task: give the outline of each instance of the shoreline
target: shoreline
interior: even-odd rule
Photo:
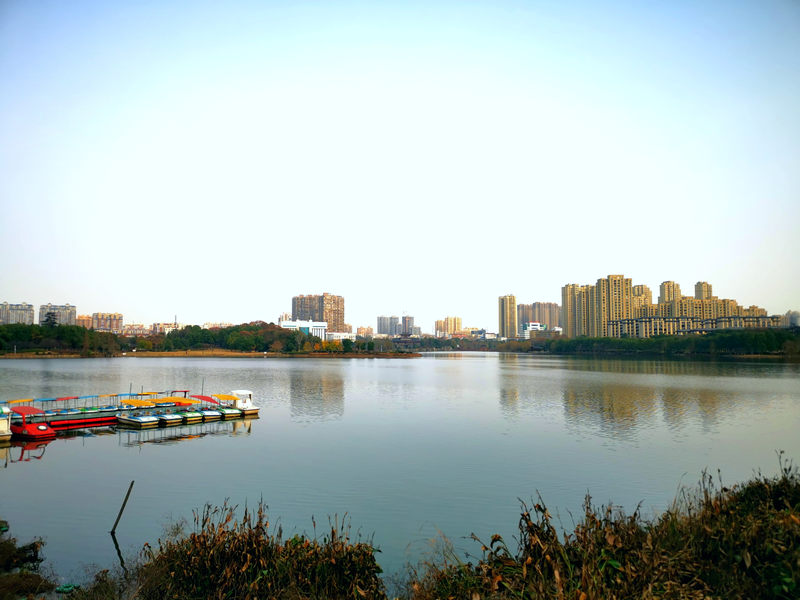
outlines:
[[[418,358],[423,356],[419,353],[374,353],[370,354],[362,353],[321,353],[293,354],[254,352],[242,352],[223,350],[193,351],[169,351],[163,352],[143,351],[120,353],[109,356],[103,355],[85,357],[75,353],[66,353],[62,354],[52,353],[41,354],[31,353],[24,353],[0,355],[0,359],[15,360],[50,359],[66,358],[71,359],[121,358],[245,358],[249,359],[312,358],[335,359],[347,358],[364,359],[387,359]]]

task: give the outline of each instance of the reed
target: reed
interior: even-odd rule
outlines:
[[[331,522],[327,532],[317,537],[314,524],[314,536],[296,535],[284,540],[281,526],[270,530],[264,504],[260,503],[255,511],[246,508],[240,521],[235,518],[235,506],[212,507],[208,504],[203,510],[194,512],[195,530],[187,536],[176,539],[160,540],[157,549],[146,546],[143,552],[144,563],[136,572],[138,598],[148,599],[177,598],[193,599],[220,598],[232,599],[279,598],[384,598],[380,568],[375,559],[376,550],[370,541],[351,541],[351,525],[347,519]]]
[[[799,598],[800,592],[800,479],[798,471],[779,454],[781,474],[771,479],[758,474],[744,484],[727,488],[705,471],[697,488],[682,491],[666,512],[652,520],[644,520],[638,508],[630,516],[614,506],[595,506],[587,495],[582,518],[571,533],[557,532],[551,515],[541,498],[530,509],[523,501],[519,525],[520,539],[516,554],[512,554],[500,536],[493,536],[488,546],[482,544],[482,553],[477,562],[429,561],[410,568],[409,580],[404,583],[405,597],[417,600],[440,598],[498,598],[591,600],[595,599],[672,598]]]

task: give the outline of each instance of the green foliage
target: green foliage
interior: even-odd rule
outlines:
[[[758,354],[793,354],[795,349],[800,349],[800,334],[790,329],[738,329],[736,330],[721,330],[702,335],[698,334],[677,336],[657,336],[645,339],[631,338],[588,338],[584,337],[554,340],[550,344],[549,352],[561,354],[602,353],[692,354],[725,355]]]
[[[342,346],[343,352],[348,353],[354,352],[353,351],[354,347],[354,343],[352,340],[348,339],[343,339],[342,342]]]
[[[88,330],[80,326],[62,325],[50,327],[37,325],[11,324],[0,326],[0,351],[9,352],[16,345],[18,352],[46,350],[56,352],[71,352],[80,351],[87,356],[92,352],[104,354],[117,352],[121,347],[121,341],[116,335]]]

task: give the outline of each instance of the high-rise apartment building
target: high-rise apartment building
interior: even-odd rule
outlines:
[[[535,302],[531,304],[519,304],[517,307],[517,318],[518,326],[521,327],[523,323],[537,322],[547,326],[547,329],[552,329],[560,325],[560,307],[557,303],[545,302]]]
[[[622,275],[610,275],[606,278],[597,280],[596,285],[584,285],[568,284],[562,288],[562,326],[564,335],[568,337],[586,336],[591,337],[606,337],[608,333],[608,323],[612,320],[632,317],[633,292],[631,279],[626,278]]]
[[[88,329],[92,329],[92,315],[78,315],[76,319],[76,325]]]
[[[123,315],[120,313],[93,313],[91,318],[92,328],[96,331],[116,333],[121,333],[123,330]]]
[[[39,314],[39,323],[43,324],[47,318],[47,314],[52,313],[55,315],[56,323],[60,325],[75,325],[76,323],[77,314],[76,307],[69,304],[63,305],[56,305],[49,304],[45,305],[40,305]]]
[[[695,285],[695,299],[701,300],[713,298],[712,289],[712,285],[707,282],[697,282]]]
[[[402,318],[402,333],[412,335],[414,326],[414,317],[409,315],[404,315]]]
[[[499,297],[499,326],[498,335],[507,338],[515,338],[519,335],[518,331],[517,322],[516,297],[510,294]]]
[[[327,332],[346,332],[344,308],[344,297],[338,296],[325,293],[321,295],[301,295],[292,298],[292,320],[315,321],[325,321],[328,325]]]
[[[390,328],[389,321],[389,317],[384,315],[377,317],[377,333],[380,334],[387,335],[390,333],[389,326]]]
[[[389,330],[388,335],[398,335],[402,333],[402,326],[398,317],[396,316],[390,316],[389,319]]]
[[[734,300],[718,298],[712,295],[712,286],[706,282],[698,282],[695,286],[695,296],[682,296],[679,285],[673,281],[665,281],[660,286],[659,304],[652,304],[652,294],[646,285],[631,286],[631,280],[621,275],[610,275],[605,279],[599,279],[595,285],[582,286],[571,284],[562,287],[562,324],[565,336],[572,337],[584,336],[599,337],[630,335],[641,337],[690,331],[740,327],[777,326],[781,319],[767,316],[766,310],[755,306],[747,308],[741,306]]]
[[[448,316],[443,319],[435,321],[434,332],[437,335],[450,335],[458,333],[462,331],[462,319],[459,317],[452,317]]]
[[[361,337],[371,337],[374,335],[374,331],[372,327],[368,326],[366,327],[358,327],[357,330],[357,335]]]
[[[26,303],[12,304],[5,302],[0,305],[0,324],[21,324],[32,325],[34,322],[34,306]]]
[[[660,293],[658,301],[659,304],[666,304],[675,300],[680,300],[682,297],[680,285],[672,281],[665,281],[660,284]]]

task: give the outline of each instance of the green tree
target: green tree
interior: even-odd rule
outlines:
[[[342,347],[344,352],[347,353],[352,353],[354,344],[352,340],[346,338],[342,340]]]
[[[43,321],[42,326],[46,327],[51,328],[58,326],[58,322],[56,313],[51,311],[51,312],[46,313],[44,323]]]
[[[375,344],[374,341],[369,341],[367,345],[367,347],[368,351],[373,352],[374,352],[375,348]]]

